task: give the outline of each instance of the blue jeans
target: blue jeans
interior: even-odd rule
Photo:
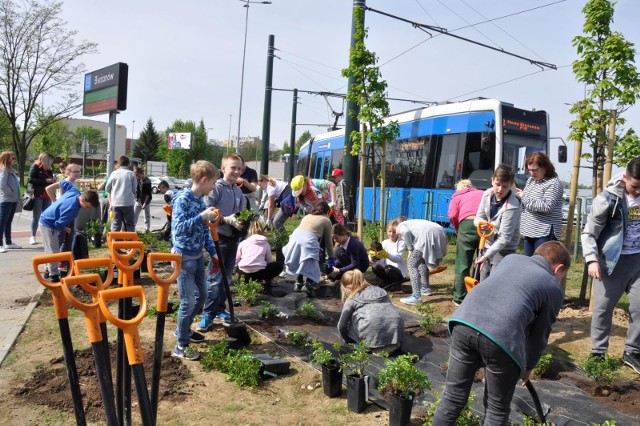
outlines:
[[[204,263],[204,259],[201,255],[200,258],[183,261],[180,273],[177,280],[180,300],[177,323],[178,345],[183,348],[187,347],[190,342],[189,332],[195,315],[203,306],[207,289],[205,276]]]
[[[553,226],[552,226],[548,235],[543,237],[524,237],[524,254],[529,257],[532,256],[537,248],[544,243],[549,241],[556,240],[554,232]]]
[[[51,200],[48,198],[42,198],[34,197],[34,204],[32,213],[31,232],[32,236],[35,237],[39,224],[39,219],[43,211],[45,211],[51,204]]]
[[[3,236],[6,246],[12,244],[11,231],[11,227],[14,216],[17,206],[17,202],[2,202],[0,205],[0,245],[2,245]]]
[[[457,419],[468,400],[475,374],[478,368],[485,366],[485,389],[483,398],[485,413],[483,424],[490,425],[507,425],[509,418],[511,401],[518,381],[521,376],[519,367],[513,359],[495,343],[481,333],[465,325],[459,324],[452,329],[450,353],[445,387],[439,404],[434,415],[432,426],[455,425]]]
[[[226,300],[227,296],[222,280],[222,273],[220,270],[218,273],[209,275],[207,279],[208,290],[207,299],[204,307],[203,314],[213,319],[219,313],[225,311],[226,307]],[[238,238],[232,237],[227,237],[219,235],[219,244],[220,252],[217,253],[219,260],[223,263],[227,273],[227,282],[231,285],[236,256],[238,245]]]

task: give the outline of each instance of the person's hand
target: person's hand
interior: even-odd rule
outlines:
[[[211,256],[210,270],[210,274],[217,274],[220,270],[220,262],[218,257],[214,255],[215,256]]]
[[[524,191],[522,189],[516,188],[515,193],[516,191],[517,196],[521,198],[524,196]]]
[[[344,217],[346,217],[344,218],[348,217],[348,212],[349,214],[348,210],[343,210],[342,212]]]
[[[240,177],[236,179],[236,185],[240,187],[242,187],[244,185],[245,181],[243,178]]]
[[[334,269],[335,262],[335,258],[328,258],[327,263],[328,268],[330,269]]]
[[[484,269],[486,261],[488,261],[488,256],[484,255],[476,259],[475,264],[476,265],[480,265],[480,269],[481,271]]]
[[[333,202],[329,202],[328,204],[329,208],[333,208],[335,205],[335,203]]]
[[[523,383],[521,384],[524,386],[526,386],[527,382],[529,381],[531,373],[531,370],[528,370],[524,372],[521,378]]]
[[[593,278],[596,279],[600,280],[601,278],[601,271],[600,267],[599,262],[595,261],[593,261],[588,264],[588,275]]]
[[[234,227],[239,230],[242,230],[242,226],[237,219],[235,215],[228,215],[230,216],[223,217],[223,222]]]
[[[209,208],[200,213],[200,217],[201,217],[203,221],[215,222],[217,219],[217,215],[214,209],[213,208]]]

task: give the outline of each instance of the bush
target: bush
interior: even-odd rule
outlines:
[[[246,301],[250,305],[254,305],[256,301],[258,295],[262,289],[262,284],[258,282],[251,279],[247,281],[242,277],[236,285],[236,292],[239,298]]]
[[[549,369],[551,365],[551,363],[553,359],[552,354],[548,353],[543,355],[542,355],[533,371],[534,374],[539,377],[545,374]]]
[[[278,311],[276,307],[271,303],[268,301],[262,301],[261,304],[261,317],[264,319],[272,319],[277,317]]]
[[[477,426],[480,422],[481,418],[473,413],[472,408],[472,403],[475,398],[475,392],[471,392],[469,397],[454,426]],[[434,396],[436,397],[436,401],[430,403],[428,402],[424,403],[426,410],[426,415],[423,421],[423,426],[431,426],[432,424],[436,408],[440,402],[441,394],[437,392],[434,392]]]
[[[328,365],[337,360],[334,355],[330,350],[326,349],[322,343],[316,340],[312,340],[309,344],[314,350],[309,356],[309,360],[312,364],[321,365]],[[339,344],[337,343],[332,346],[337,352],[339,349]]]
[[[432,332],[435,325],[439,324],[443,319],[441,315],[435,314],[432,306],[428,303],[423,303],[416,306],[422,317],[419,324],[425,333],[428,334]]]
[[[369,346],[365,340],[355,345],[354,351],[340,355],[340,362],[343,369],[346,367],[355,375],[361,377],[364,375],[365,369],[371,362],[372,357],[369,351]]]
[[[298,308],[294,311],[294,315],[302,317],[307,318],[315,322],[324,322],[325,318],[323,314],[317,309],[313,303],[309,302],[305,302],[302,306]]]
[[[228,347],[226,342],[222,341],[214,345],[210,345],[206,353],[201,359],[201,363],[203,370],[209,372],[214,370],[219,371],[226,373],[225,363],[228,352]]]
[[[622,365],[622,359],[610,357],[607,353],[604,357],[594,356],[590,356],[583,364],[584,371],[587,377],[594,379],[599,386],[605,388],[610,388],[614,381],[615,380],[620,377],[620,368]]]
[[[415,366],[414,362],[419,358],[413,354],[400,355],[394,360],[386,360],[384,368],[379,371],[378,378],[378,390],[382,393],[386,393],[390,392],[402,397],[407,398],[411,395],[418,396],[423,390],[431,388],[431,384],[427,377],[427,374]]]
[[[291,344],[298,347],[303,347],[307,346],[309,334],[309,332],[301,332],[292,330],[288,332],[287,337]]]
[[[238,350],[228,349],[226,342],[222,341],[215,345],[211,345],[206,353],[201,360],[202,367],[206,372],[215,370],[227,374],[227,381],[233,381],[241,387],[256,387],[259,385],[262,363],[257,359],[253,355],[250,351],[245,348]]]

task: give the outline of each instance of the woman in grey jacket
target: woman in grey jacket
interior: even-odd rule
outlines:
[[[12,243],[11,232],[11,226],[20,196],[18,179],[13,166],[15,159],[15,154],[11,151],[4,151],[0,156],[0,253],[6,252],[8,248],[13,249],[18,249],[23,248],[16,244]]]
[[[404,324],[403,320],[389,299],[385,290],[375,286],[371,286],[364,278],[362,273],[358,269],[345,272],[341,281],[342,298],[344,305],[338,324],[338,329],[342,338],[348,343],[358,343],[364,341],[375,352],[384,351],[390,353],[400,348],[404,332]]]

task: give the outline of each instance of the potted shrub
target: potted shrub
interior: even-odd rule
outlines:
[[[103,225],[101,221],[97,219],[95,219],[88,222],[85,226],[85,235],[93,240],[94,248],[101,248],[102,242],[103,229]]]
[[[321,365],[323,390],[325,395],[330,398],[338,397],[342,395],[342,372],[340,364],[331,351],[325,348],[323,344],[316,340],[312,340],[310,345],[314,350],[309,356],[309,361],[314,364]],[[339,348],[339,344],[335,343],[333,348],[337,351]]]
[[[340,356],[340,361],[342,368],[348,368],[350,372],[347,376],[347,401],[349,411],[360,413],[365,410],[368,399],[368,381],[369,377],[365,375],[365,368],[371,363],[371,355],[369,352],[369,347],[367,343],[363,341],[355,345],[355,349],[351,352]]]
[[[413,354],[399,355],[395,360],[385,360],[385,367],[378,373],[378,390],[389,399],[389,426],[396,426],[409,425],[413,402],[416,396],[425,390],[431,388],[431,384],[428,379],[426,373],[422,371],[414,364],[418,357]]]

